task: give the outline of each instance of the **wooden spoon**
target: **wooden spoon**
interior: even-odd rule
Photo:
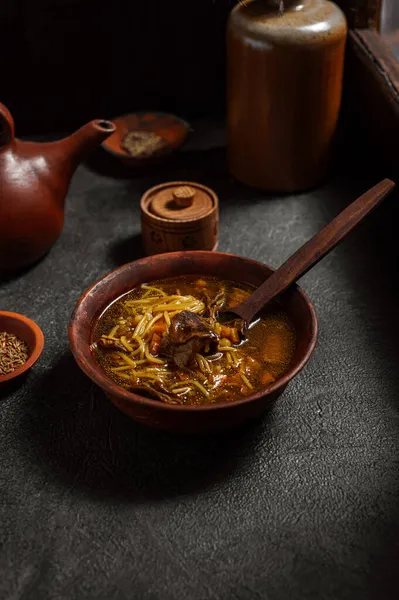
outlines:
[[[365,193],[346,208],[325,227],[301,247],[277,270],[246,300],[238,306],[228,309],[219,311],[217,317],[220,322],[229,322],[239,319],[244,321],[243,333],[257,314],[269,303],[307,272],[332,250],[374,209],[379,205],[382,201],[395,187],[395,183],[389,179],[385,179]]]

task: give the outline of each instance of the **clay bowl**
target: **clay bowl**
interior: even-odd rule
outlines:
[[[0,331],[13,334],[25,342],[29,349],[29,358],[21,367],[6,375],[0,375],[0,383],[13,379],[29,370],[39,358],[43,350],[44,344],[44,337],[42,331],[36,323],[30,319],[22,315],[12,312],[0,311]]]
[[[235,427],[261,415],[280,395],[288,384],[303,368],[309,359],[315,347],[317,336],[317,321],[314,309],[306,294],[297,286],[290,288],[281,298],[281,302],[295,326],[297,334],[297,347],[289,369],[282,377],[272,384],[244,399],[231,403],[216,404],[205,406],[177,406],[146,398],[122,389],[106,376],[90,350],[93,326],[104,309],[113,301],[139,284],[161,278],[189,274],[212,275],[258,286],[274,271],[270,267],[246,258],[218,252],[202,251],[185,251],[152,256],[129,263],[104,276],[87,290],[80,298],[73,313],[69,327],[69,337],[71,349],[79,366],[105,393],[118,408],[137,421],[156,428],[182,433],[202,433]]]
[[[122,162],[125,166],[144,167],[158,164],[166,159],[184,143],[190,131],[190,126],[183,120],[173,115],[159,112],[136,112],[117,117],[112,121],[117,130],[102,143],[103,148]],[[165,141],[165,148],[158,154],[150,157],[142,158],[137,158],[133,156],[125,149],[121,146],[124,136],[130,131],[155,133]]]

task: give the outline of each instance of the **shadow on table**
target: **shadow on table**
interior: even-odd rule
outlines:
[[[143,501],[147,499],[159,499],[198,492],[228,478],[238,469],[252,447],[258,443],[261,430],[260,424],[252,424],[233,432],[210,436],[177,436],[149,429],[136,423],[116,409],[99,388],[81,373],[70,354],[60,358],[51,371],[38,380],[32,391],[30,408],[26,415],[25,429],[27,433],[26,439],[29,449],[50,480],[57,480],[69,490],[80,490],[111,501]]]
[[[96,173],[117,179],[135,179],[150,175],[153,169],[151,166],[143,167],[134,167],[123,164],[119,159],[110,154],[100,147],[93,151],[88,157],[85,162],[86,167]]]
[[[149,180],[149,188],[158,182],[178,180],[193,180],[201,179],[205,174],[208,178],[214,176],[219,177],[226,176],[226,167],[225,150],[221,148],[212,148],[207,149],[177,152],[158,164],[143,166],[142,167],[125,165],[102,149],[98,149],[90,154],[85,163],[86,167],[96,173],[116,179],[135,180]]]
[[[109,250],[109,255],[112,262],[116,268],[130,262],[145,257],[146,255],[143,246],[141,233],[118,240],[113,244],[112,244]]]
[[[22,386],[26,384],[30,374],[29,369],[27,372],[23,373],[15,378],[8,381],[2,382],[0,385],[0,402],[6,399],[16,393]]]
[[[369,600],[397,600],[398,596],[399,575],[397,568],[399,560],[398,535],[399,537],[398,518],[394,525],[385,523],[380,529],[380,535],[384,537],[385,543],[379,548],[375,548],[375,559],[370,563],[369,582]]]
[[[398,597],[398,571],[396,567],[399,559],[398,538],[399,534],[398,525],[399,512],[397,456],[395,450],[399,450],[399,396],[399,356],[398,352],[399,326],[398,310],[399,302],[399,287],[397,281],[399,255],[397,225],[399,217],[399,192],[397,188],[347,239],[336,251],[339,267],[352,291],[353,304],[352,311],[356,316],[363,315],[365,348],[360,350],[372,354],[376,363],[382,368],[379,382],[370,381],[372,388],[378,395],[378,407],[381,428],[387,439],[370,439],[370,447],[381,445],[381,449],[376,451],[376,460],[384,474],[385,487],[376,493],[378,508],[375,513],[375,522],[368,523],[366,530],[373,532],[373,540],[368,550],[370,555],[368,566],[369,597],[373,599],[382,598],[389,600]],[[329,187],[324,211],[326,222],[362,193],[386,177],[391,178],[399,185],[399,181],[385,164],[374,164],[372,168],[354,169],[350,163],[342,173],[342,177],[336,178]],[[368,545],[365,541],[362,547],[364,552]]]
[[[381,342],[376,350],[386,355],[388,364],[398,356],[396,351],[399,337],[399,323],[397,308],[399,304],[399,287],[397,279],[399,251],[397,243],[397,224],[399,216],[399,189],[397,188],[387,197],[381,205],[358,226],[338,248],[334,250],[344,275],[356,301],[354,311],[359,305],[368,313],[369,321],[365,321],[365,335],[374,328],[368,324],[377,321],[381,329],[380,336]],[[338,178],[330,183],[328,194],[324,198],[323,216],[326,223],[358,196],[391,174],[386,172],[383,166],[376,165],[376,169],[368,173],[352,172],[352,177],[347,173],[343,173],[342,179]]]
[[[51,248],[45,255],[44,255],[34,262],[25,267],[21,267],[17,269],[7,270],[0,270],[0,288],[2,284],[6,284],[15,280],[21,279],[35,269],[41,262],[45,260]]]

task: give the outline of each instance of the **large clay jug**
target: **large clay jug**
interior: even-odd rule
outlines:
[[[311,188],[323,180],[328,169],[341,102],[344,56],[347,28],[345,16],[337,6],[328,0],[243,0],[232,11],[229,19],[227,37],[228,61],[228,155],[230,171],[237,179],[250,186],[278,192],[291,192]]]

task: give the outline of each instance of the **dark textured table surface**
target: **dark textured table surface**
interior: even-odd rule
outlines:
[[[397,196],[391,197],[349,238],[300,282],[315,304],[321,329],[313,359],[263,420],[217,438],[179,438],[143,428],[119,412],[77,368],[68,350],[67,325],[77,298],[95,279],[117,266],[140,256],[139,196],[149,187],[166,180],[191,179],[214,187],[221,200],[220,249],[258,259],[276,266],[348,203],[380,179],[381,173],[344,158],[332,180],[314,192],[287,197],[272,197],[240,187],[226,174],[223,151],[200,145],[162,169],[128,178],[121,169],[114,169],[101,153],[76,172],[67,201],[65,231],[45,259],[27,271],[1,281],[0,308],[20,312],[36,320],[44,330],[46,343],[43,356],[26,379],[0,386],[0,524],[1,562],[0,597],[9,600],[264,599],[270,600],[399,598],[399,437],[398,292],[391,278],[397,275]]]

